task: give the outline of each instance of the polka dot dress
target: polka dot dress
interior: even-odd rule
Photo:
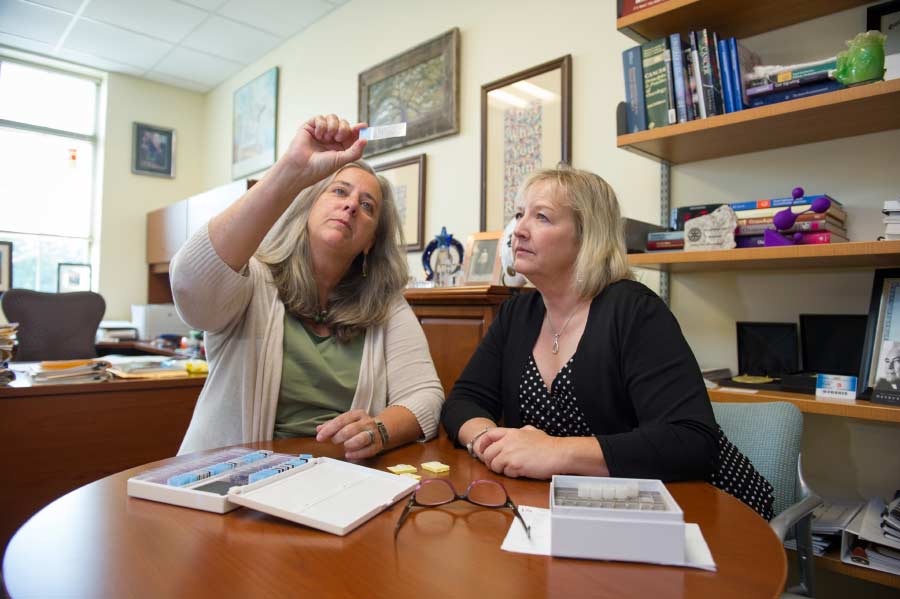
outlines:
[[[550,391],[546,387],[532,354],[530,355],[521,379],[519,390],[520,409],[523,425],[531,425],[553,436],[588,436],[592,434],[574,396],[574,382],[572,377],[571,366],[574,360],[574,356],[566,363],[553,380]]]
[[[742,454],[727,438],[722,429],[718,427],[719,441],[718,468],[710,480],[711,484],[739,499],[767,520],[771,520],[774,516],[774,490],[772,486],[756,469],[747,457]]]

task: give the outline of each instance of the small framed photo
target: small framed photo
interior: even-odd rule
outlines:
[[[879,269],[875,271],[866,331],[866,339],[858,384],[858,389],[863,390],[867,387],[875,388],[888,386],[892,389],[900,387],[900,320],[900,269]]]
[[[887,37],[884,50],[885,58],[885,80],[900,78],[900,0],[893,0],[867,7],[867,30],[879,31]]]
[[[275,163],[276,157],[279,71],[278,67],[273,67],[235,91],[233,97],[232,170],[232,179],[238,179],[263,170]]]
[[[58,263],[57,293],[62,293],[91,290],[91,264],[65,263]]]
[[[415,156],[379,165],[373,167],[376,172],[387,179],[391,184],[396,205],[400,218],[407,252],[423,250],[426,167],[426,154],[420,154]]]
[[[174,178],[174,155],[175,133],[173,129],[159,127],[135,122],[133,125],[132,172],[136,174]]]
[[[0,294],[12,287],[12,258],[13,246],[12,242],[4,241],[0,241]]]
[[[470,235],[467,241],[464,262],[464,285],[488,284],[498,285],[500,280],[501,267],[499,246],[502,235],[502,231],[475,233]]]

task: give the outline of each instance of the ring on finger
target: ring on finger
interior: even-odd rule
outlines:
[[[369,437],[369,441],[368,445],[371,445],[375,443],[376,435],[375,436],[375,431],[371,429],[365,429],[365,431],[368,435]]]

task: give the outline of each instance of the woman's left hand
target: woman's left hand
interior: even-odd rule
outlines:
[[[371,457],[379,453],[384,448],[373,417],[362,410],[353,410],[344,413],[323,424],[317,426],[316,441],[321,442],[326,442],[330,440],[333,444],[343,444],[346,459],[361,459]]]
[[[514,478],[522,476],[538,479],[548,479],[561,471],[559,465],[562,459],[562,439],[551,436],[532,426],[528,425],[519,429],[509,428],[496,428],[488,430],[479,441],[482,461],[494,472]]]

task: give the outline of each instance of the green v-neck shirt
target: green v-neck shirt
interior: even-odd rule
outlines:
[[[340,342],[336,336],[320,337],[305,327],[301,320],[286,311],[284,321],[283,356],[282,374],[274,428],[274,439],[315,435],[317,426],[349,410],[357,388],[365,335],[358,335],[347,342]]]

